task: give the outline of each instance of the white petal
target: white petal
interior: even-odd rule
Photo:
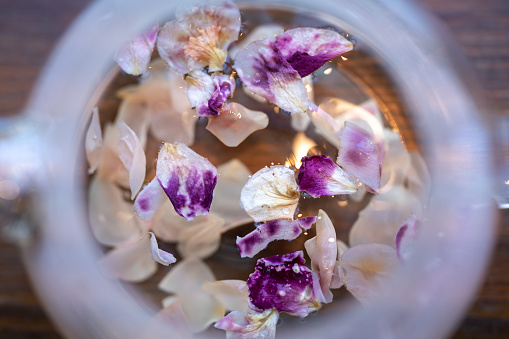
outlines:
[[[127,188],[129,187],[129,173],[123,164],[119,157],[118,142],[118,125],[106,125],[105,128],[103,137],[103,152],[100,163],[97,170],[98,174],[105,178],[115,182],[121,186]]]
[[[333,145],[338,148],[340,147],[340,139],[338,135],[340,128],[336,121],[325,111],[319,107],[311,105],[310,110],[307,111],[312,123],[316,128],[319,133],[328,141]]]
[[[239,280],[221,280],[223,281],[206,282],[202,285],[202,289],[212,295],[220,302],[226,310],[235,310],[243,312],[248,312],[249,309],[248,304],[248,289],[245,281]]]
[[[402,142],[399,133],[386,128],[384,131],[384,137],[386,144],[386,150],[382,168],[381,187],[380,192],[385,192],[391,189],[395,186],[403,185],[408,174],[410,166],[410,157],[408,152]]]
[[[305,131],[309,125],[311,121],[310,116],[306,113],[295,113],[295,112],[291,114],[291,125],[294,130],[299,131]],[[310,75],[303,78],[302,79],[304,85],[306,90],[307,96],[310,102],[314,102],[314,89],[312,75]]]
[[[156,177],[147,185],[146,185],[137,197],[134,203],[134,209],[137,215],[141,220],[146,221],[151,220],[154,215],[159,209],[163,203],[166,199],[166,196],[158,181]]]
[[[407,218],[412,214],[416,214],[418,217],[422,215],[422,207],[419,200],[405,188],[397,186],[387,192],[373,197],[370,202],[359,214],[358,218],[350,230],[349,239],[350,246],[355,246],[359,244],[379,243],[394,246],[394,239],[400,227]]]
[[[102,267],[110,274],[120,279],[132,282],[140,282],[147,279],[155,273],[157,269],[157,265],[152,256],[151,243],[149,237],[145,236],[137,242],[125,244],[110,251],[102,258],[100,262]]]
[[[215,327],[226,331],[226,335],[227,339],[275,339],[276,327],[279,317],[279,313],[274,309],[268,309],[261,313],[253,311],[246,313],[235,311],[231,312],[226,316],[215,324]]]
[[[235,60],[236,56],[239,52],[243,50],[252,42],[259,40],[273,40],[277,34],[283,33],[284,29],[280,26],[275,24],[267,24],[265,25],[256,26],[244,39],[239,42],[229,50],[229,54],[232,60]]]
[[[131,191],[131,199],[133,199],[139,191],[144,182],[146,167],[146,157],[141,143],[137,135],[123,122],[118,122],[119,138],[119,156],[124,165],[129,172],[129,180]]]
[[[191,72],[187,75],[186,80],[188,84],[187,95],[192,108],[208,104],[208,102],[214,91],[214,82],[212,76],[205,73],[200,70],[196,70]]]
[[[101,159],[102,153],[102,133],[99,119],[99,115],[97,107],[93,111],[92,118],[88,129],[86,134],[85,143],[86,154],[89,165],[88,173],[90,174],[94,173],[98,166]]]
[[[122,46],[115,52],[114,59],[124,72],[134,75],[139,75],[146,72],[156,40],[159,27],[156,24],[151,30],[144,34],[138,36]]]
[[[158,321],[170,324],[176,332],[172,332],[172,336],[180,338],[190,338],[192,334],[187,318],[182,308],[182,303],[180,299],[176,297],[172,296],[164,299],[163,302],[163,309],[155,315],[155,320]]]
[[[241,191],[241,203],[244,210],[257,222],[284,219],[292,219],[296,209],[300,195],[298,189],[293,170],[281,165],[262,168],[252,176]]]
[[[189,225],[181,230],[179,233],[177,249],[181,256],[185,258],[193,257],[200,258],[207,258],[216,252],[219,247],[221,238],[221,234],[224,224],[224,220],[212,214],[201,216],[199,216],[200,220],[193,225]]]
[[[225,220],[225,228],[227,229],[244,223],[248,223],[252,221],[251,217],[241,208],[240,203],[241,190],[248,180],[251,173],[247,167],[238,159],[233,159],[217,167],[218,173],[218,178],[213,201],[211,207],[210,212],[217,215]]]
[[[364,244],[352,247],[343,254],[341,258],[342,262],[342,267],[345,273],[344,279],[346,287],[360,302],[366,303],[375,296],[380,295],[380,290],[394,272],[399,267],[399,263],[395,249],[386,245],[373,243],[371,244]]]
[[[176,258],[171,254],[163,250],[159,249],[156,238],[153,233],[149,233],[151,244],[151,248],[153,259],[157,262],[163,265],[167,266],[171,264],[176,262]]]
[[[128,95],[123,97],[122,103],[120,104],[115,121],[117,123],[123,121],[129,126],[138,137],[143,148],[145,148],[150,121],[151,117],[148,113],[146,100],[139,95]]]
[[[224,314],[224,309],[217,300],[207,292],[200,288],[206,281],[213,282],[215,278],[212,272],[204,262],[191,258],[179,262],[162,280],[157,287],[168,293],[174,293],[178,296],[180,300],[186,300],[182,304],[182,308],[186,316],[193,331],[197,332],[203,330],[211,323],[221,318]]]
[[[255,131],[263,129],[267,127],[269,120],[267,115],[263,112],[250,110],[238,103],[228,103],[221,111],[220,115],[214,116],[210,116],[208,119],[208,124],[206,128],[228,147],[236,147],[250,135]]]
[[[190,224],[194,224],[202,220],[198,217],[190,221],[188,221],[178,215],[175,211],[170,201],[166,197],[163,193],[164,198],[161,206],[155,214],[151,222],[151,229],[157,237],[167,242],[178,242],[180,232]]]
[[[92,180],[90,184],[88,197],[89,201],[89,219],[92,232],[99,243],[109,246],[116,246],[124,242],[133,237],[141,236],[141,228],[134,214],[132,204],[125,200],[122,190],[110,181],[98,175],[96,175]]]
[[[214,190],[217,180],[217,170],[207,159],[199,155],[184,144],[177,142],[173,144],[164,143],[158,155],[156,174],[161,186],[169,198],[178,214],[190,220],[199,215],[204,215],[208,213],[211,205]]]

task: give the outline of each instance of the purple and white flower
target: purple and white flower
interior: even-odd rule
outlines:
[[[157,45],[160,56],[165,60],[172,69],[181,74],[185,74],[191,71],[201,69],[208,66],[209,72],[222,71],[227,54],[226,50],[230,43],[238,39],[240,28],[240,11],[232,1],[208,1],[204,4],[198,4],[193,7],[185,6],[177,11],[175,20],[167,22],[161,30],[158,38]]]
[[[216,323],[214,327],[225,330],[227,332],[226,337],[229,339],[254,339],[258,338],[271,339],[275,339],[276,327],[279,317],[279,313],[274,309],[268,309],[262,312],[250,311],[246,313],[238,311],[233,311]]]
[[[338,194],[351,194],[358,190],[357,180],[346,172],[328,157],[324,155],[316,155],[308,157],[306,156],[301,159],[302,164],[299,169],[298,176],[299,191],[304,191],[315,198],[322,196],[330,196]]]
[[[316,282],[310,269],[304,265],[303,251],[301,251],[259,259],[255,267],[255,272],[250,275],[247,281],[247,285],[249,290],[250,308],[259,312],[272,309],[275,309],[280,312],[285,312],[295,316],[306,317],[310,311],[318,310],[321,306],[322,300],[316,291]]]
[[[192,107],[195,108],[198,116],[214,116],[219,115],[228,98],[232,95],[235,89],[235,81],[232,77],[224,75],[220,76],[209,75],[199,70],[195,70],[188,74],[186,78],[188,85],[187,93],[189,101]]]
[[[277,240],[294,240],[301,234],[303,230],[308,230],[316,221],[317,217],[306,217],[296,220],[276,220],[265,223],[259,226],[244,237],[237,237],[236,241],[241,257],[252,257],[265,248],[271,242]]]

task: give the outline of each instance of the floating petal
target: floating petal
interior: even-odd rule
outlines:
[[[317,198],[321,196],[330,196],[338,194],[347,194],[354,193],[357,189],[357,183],[356,179],[344,171],[328,157],[324,155],[315,155],[308,157],[306,156],[301,159],[302,164],[299,169],[298,176],[299,191],[305,191],[313,197]]]
[[[110,274],[122,280],[133,282],[140,282],[146,280],[155,273],[157,269],[157,265],[153,257],[150,238],[145,235],[142,239],[134,243],[129,242],[110,251],[100,260],[101,266]]]
[[[161,206],[165,200],[165,194],[156,177],[144,187],[137,197],[134,203],[134,210],[139,218],[144,221],[150,221],[154,215],[158,210]]]
[[[247,285],[249,290],[250,308],[256,311],[262,311],[274,308],[280,312],[285,312],[296,316],[305,317],[310,311],[318,310],[321,306],[315,295],[313,281],[313,277],[310,270],[304,265],[303,252],[298,251],[293,253],[282,255],[277,255],[270,257],[259,259],[255,267],[255,272],[250,275],[247,281]]]
[[[341,257],[342,265],[345,274],[344,278],[345,286],[361,303],[366,304],[368,301],[381,293],[381,289],[387,282],[390,277],[400,265],[394,248],[383,244],[371,243],[373,244],[364,244],[355,246],[346,251]]]
[[[293,112],[291,115],[291,125],[294,130],[299,131],[305,131],[309,125],[311,121],[310,116],[306,113],[299,113]],[[310,102],[314,102],[314,89],[312,75],[302,78],[303,83],[305,87],[308,99]]]
[[[139,191],[145,179],[146,163],[146,156],[138,136],[123,122],[118,123],[119,139],[119,156],[124,165],[129,172],[129,180],[131,191],[131,199],[133,199]]]
[[[235,89],[235,79],[229,76],[211,76],[200,71],[193,71],[185,78],[189,85],[187,91],[188,97],[192,107],[196,109],[198,116],[215,116],[219,115],[228,98],[232,95]]]
[[[261,225],[244,237],[237,237],[236,241],[241,257],[252,257],[264,249],[271,242],[277,240],[286,240],[290,241],[296,239],[301,234],[303,229],[305,230],[309,229],[316,220],[316,217],[307,217],[296,220],[274,220]]]
[[[223,281],[206,282],[202,285],[202,289],[215,297],[223,306],[227,310],[234,310],[244,312],[249,312],[248,301],[248,289],[245,281],[239,280],[221,280]]]
[[[129,186],[129,173],[123,164],[119,157],[118,140],[118,126],[109,124],[105,126],[103,138],[103,153],[97,170],[97,174],[114,182],[123,187],[128,188]]]
[[[122,101],[118,110],[115,122],[118,127],[118,122],[123,122],[128,125],[131,129],[138,137],[143,149],[145,148],[146,144],[148,131],[150,126],[151,115],[147,114],[147,104],[145,98],[141,98],[141,96],[135,95],[128,95],[122,99]]]
[[[340,127],[334,119],[325,111],[321,107],[317,107],[315,104],[310,104],[310,108],[307,112],[313,124],[316,128],[319,133],[328,141],[333,145],[338,148],[340,148],[340,139],[338,135],[340,131]]]
[[[89,201],[89,218],[91,230],[97,241],[103,245],[110,246],[117,246],[134,237],[141,237],[142,231],[133,210],[132,204],[125,200],[123,192],[120,188],[110,181],[97,174],[92,180],[90,184],[88,197]]]
[[[217,215],[225,220],[225,230],[242,224],[252,222],[251,217],[240,207],[240,198],[242,189],[249,179],[251,173],[247,167],[238,159],[233,159],[217,167],[218,177],[214,198],[211,205],[210,212]]]
[[[228,147],[236,147],[250,135],[255,131],[263,129],[267,127],[269,120],[267,115],[263,112],[250,110],[238,103],[229,103],[221,110],[221,114],[217,116],[213,116],[209,117],[208,124],[206,128]]]
[[[213,195],[213,191],[217,181],[217,170],[207,159],[199,155],[182,143],[177,142],[173,144],[165,143],[158,154],[156,175],[162,187],[172,203],[177,213],[188,220],[192,220],[195,216],[207,214],[209,211]]]
[[[200,288],[207,281],[211,282],[215,281],[215,277],[207,265],[201,260],[190,258],[180,262],[162,279],[158,286],[162,290],[168,293],[174,293],[178,296],[180,300],[186,300],[181,305],[191,327],[194,332],[198,332],[203,330],[211,323],[218,320],[223,317],[225,310],[217,300],[207,292]]]
[[[235,60],[238,53],[243,50],[251,43],[255,41],[262,40],[273,40],[279,34],[283,33],[284,30],[282,26],[272,24],[263,25],[257,26],[243,39],[234,46],[229,49],[229,54],[231,59]]]
[[[283,57],[286,59],[293,69],[297,70],[300,76],[304,77],[310,74],[319,68],[326,62],[331,59],[353,49],[352,43],[338,33],[334,31],[326,29],[310,28],[295,28],[287,31],[276,37],[275,43]]]
[[[370,202],[359,214],[359,216],[350,230],[349,239],[350,246],[355,246],[359,244],[377,243],[395,246],[394,241],[396,235],[400,227],[410,215],[414,214],[418,216],[422,216],[422,207],[419,200],[411,193],[403,187],[397,186],[387,192],[373,197]]]
[[[413,251],[413,248],[419,234],[420,222],[418,218],[413,214],[401,227],[396,235],[395,239],[398,258],[401,260],[406,260]]]
[[[261,96],[278,106],[282,109],[289,112],[301,113],[306,112],[308,104],[307,94],[302,79],[299,75],[281,55],[274,43],[268,40],[252,42],[247,48],[237,54],[237,58],[234,65],[241,79],[248,89]]]
[[[349,173],[353,175],[366,185],[367,189],[376,193],[380,190],[380,182],[381,178],[382,164],[377,147],[371,135],[363,129],[352,123],[346,122],[340,137],[340,148],[337,163]]]
[[[150,238],[152,255],[154,260],[159,263],[166,266],[176,262],[176,259],[172,254],[160,249],[159,249],[156,238],[153,233],[149,232],[149,236]]]
[[[255,339],[259,338],[268,339],[275,339],[276,327],[279,317],[279,313],[273,309],[268,309],[261,313],[250,311],[247,314],[239,311],[234,311],[230,313],[215,324],[214,327],[227,331],[226,337],[229,339]]]
[[[86,154],[89,165],[88,173],[90,174],[94,173],[98,166],[101,159],[102,153],[102,135],[100,123],[99,119],[99,115],[97,107],[93,110],[91,122],[88,129],[86,134],[85,143]]]
[[[185,258],[191,257],[206,258],[215,253],[220,246],[221,234],[224,224],[224,220],[212,214],[201,216],[199,216],[199,222],[195,223],[192,225],[188,225],[179,232],[177,249],[181,256]]]
[[[297,190],[298,189],[293,170],[281,165],[262,168],[252,176],[241,191],[241,204],[243,209],[253,218],[255,222],[261,222],[273,220],[292,219],[296,209],[300,195]]]
[[[122,46],[115,52],[114,59],[124,72],[134,75],[139,75],[146,72],[151,58],[152,51],[155,45],[159,28],[160,26],[156,25],[146,33],[135,38]]]

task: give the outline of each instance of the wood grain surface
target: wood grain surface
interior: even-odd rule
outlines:
[[[86,0],[0,0],[0,116],[15,114],[23,108],[35,80],[56,42],[71,22],[90,1]],[[486,114],[509,114],[509,0],[419,0],[421,4],[430,10],[450,31],[476,72],[488,107]],[[62,338],[47,316],[32,290],[16,247],[0,241],[0,338]],[[471,308],[451,338],[463,339],[472,338],[500,339],[509,337],[509,211],[503,211],[500,216],[498,240],[484,284]]]

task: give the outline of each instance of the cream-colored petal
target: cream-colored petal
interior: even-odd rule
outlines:
[[[177,297],[171,296],[163,299],[163,309],[155,315],[154,320],[157,321],[169,324],[172,326],[175,332],[172,332],[172,337],[177,338],[192,338],[192,332],[187,318],[182,308],[182,301]]]
[[[399,263],[395,249],[389,246],[382,244],[370,243],[372,244],[364,244],[355,246],[346,251],[341,257],[345,286],[358,300],[364,304],[368,303],[372,298],[381,295],[381,289],[387,282],[390,277],[399,268]]]
[[[103,152],[100,163],[97,169],[97,174],[112,181],[125,188],[129,188],[129,173],[120,159],[118,145],[118,126],[109,124],[105,126],[103,138]]]
[[[312,105],[307,112],[313,124],[316,128],[318,133],[320,134],[328,141],[337,148],[339,149],[340,145],[340,139],[338,135],[340,127],[334,119],[325,111],[321,108]]]
[[[159,263],[166,266],[176,262],[176,259],[172,254],[160,249],[159,249],[155,235],[153,233],[149,232],[149,236],[150,238],[152,255],[154,260]]]
[[[134,75],[140,75],[146,72],[150,61],[151,56],[156,40],[159,26],[155,25],[147,32],[136,37],[122,46],[115,52],[114,59],[124,72]]]
[[[134,132],[125,122],[118,122],[119,140],[119,157],[126,168],[129,172],[129,180],[131,191],[131,199],[133,199],[139,191],[145,180],[146,164],[146,157],[141,143],[138,137]]]
[[[105,269],[106,272],[122,280],[133,282],[140,282],[146,280],[155,273],[157,269],[157,265],[152,255],[151,242],[149,236],[145,236],[140,240],[133,243],[129,242],[110,251],[100,260],[101,267]]]
[[[187,95],[192,108],[194,108],[198,106],[207,105],[208,102],[214,91],[214,81],[212,77],[206,73],[205,73],[200,70],[196,70],[191,72],[187,75],[186,80],[188,84]]]
[[[296,209],[299,199],[298,187],[294,175],[294,171],[284,166],[278,165],[277,166],[265,167],[254,174],[245,185],[241,192],[241,203],[244,210],[257,222],[284,219],[292,219]]]
[[[92,180],[89,187],[89,219],[92,232],[97,241],[102,244],[108,246],[116,246],[121,244],[133,237],[140,236],[142,231],[134,212],[132,204],[124,199],[124,192],[116,185],[102,176],[96,175]]]
[[[211,323],[221,318],[224,314],[225,310],[217,300],[207,292],[201,289],[201,286],[207,281],[211,282],[215,281],[215,277],[209,267],[201,260],[194,258],[188,258],[178,263],[161,281],[158,286],[158,288],[168,293],[174,293],[178,296],[180,300],[186,300],[181,305],[191,327],[194,332],[198,332],[203,330]]]
[[[251,222],[252,218],[241,208],[240,203],[241,190],[249,179],[251,173],[247,167],[238,159],[233,159],[217,167],[218,173],[218,178],[213,201],[212,202],[210,212],[217,215],[225,220],[224,228],[228,229],[242,224]]]
[[[422,216],[422,206],[418,198],[403,187],[399,186],[395,186],[390,191],[374,196],[369,203],[359,214],[359,216],[350,230],[349,239],[350,246],[355,246],[361,244],[377,243],[395,246],[394,241],[396,235],[400,227],[403,223],[410,215],[414,214],[419,217]]]
[[[208,124],[206,128],[228,147],[236,147],[250,135],[255,131],[263,129],[267,127],[269,120],[267,115],[263,112],[250,110],[238,103],[228,103],[221,111],[220,115],[214,116],[210,116],[208,119]]]
[[[88,129],[86,134],[85,141],[85,147],[87,159],[89,164],[89,168],[88,173],[90,174],[94,173],[98,166],[101,159],[102,153],[102,133],[99,119],[99,115],[97,107],[95,107],[92,114],[92,118]]]
[[[170,201],[165,195],[161,207],[157,211],[151,221],[151,229],[157,237],[167,242],[177,242],[181,231],[191,223],[193,224],[202,220],[198,217],[189,222],[176,213]]]
[[[276,36],[284,31],[283,27],[275,24],[266,24],[257,26],[239,42],[229,50],[230,59],[235,60],[238,53],[244,49],[251,43],[258,40],[273,40]]]
[[[143,148],[144,149],[146,145],[148,129],[149,129],[151,117],[148,113],[146,99],[141,97],[140,95],[127,95],[122,100],[114,123],[125,122],[138,137]]]
[[[206,282],[202,285],[202,289],[215,297],[223,306],[227,310],[233,311],[234,310],[245,312],[249,312],[248,301],[248,289],[245,281],[239,280],[221,280],[223,281]]]
[[[202,221],[199,224],[191,225],[182,229],[179,234],[177,249],[181,256],[185,258],[195,257],[198,258],[207,258],[216,252],[219,247],[221,238],[221,234],[224,224],[224,220],[212,214],[201,216]]]

